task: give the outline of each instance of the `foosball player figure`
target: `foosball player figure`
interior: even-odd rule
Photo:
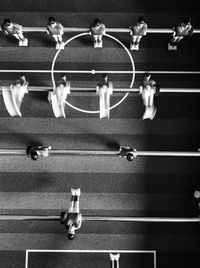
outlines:
[[[110,96],[112,95],[113,91],[113,86],[112,82],[109,82],[107,73],[103,77],[103,83],[99,83],[96,88],[96,92],[99,96],[99,102],[100,118],[109,118],[110,116]]]
[[[14,96],[17,105],[19,109],[20,109],[22,102],[23,99],[25,94],[28,93],[28,84],[29,84],[26,79],[24,75],[23,75],[18,79],[16,80],[14,84],[10,85],[10,89],[13,93],[13,98]]]
[[[146,74],[143,81],[143,86],[140,86],[140,89],[139,94],[143,95],[142,96],[143,102],[144,107],[145,105],[145,111],[143,115],[143,121],[144,119],[148,119],[152,120],[155,116],[157,110],[154,105],[154,96],[155,94],[158,95],[160,90],[160,88],[158,84],[153,80],[152,81],[151,76],[150,74]]]
[[[80,188],[76,189],[71,189],[71,201],[69,209],[67,213],[66,212],[62,212],[61,215],[60,223],[63,224],[68,231],[68,239],[71,240],[75,237],[75,231],[81,227],[82,221],[82,214],[80,214],[79,202],[79,198],[81,193]]]
[[[49,150],[51,150],[51,146],[47,147],[41,146],[43,145],[39,145],[37,146],[27,146],[27,150],[26,151],[27,155],[29,155],[30,156],[32,160],[37,160],[39,156],[46,157],[50,156],[49,155]]]
[[[196,190],[194,193],[194,197],[197,199],[199,212],[200,214],[200,191]],[[200,218],[200,215],[199,216]]]
[[[169,51],[173,50],[177,50],[177,46],[180,41],[185,37],[191,37],[193,33],[193,28],[191,24],[191,19],[189,18],[185,18],[179,26],[173,28],[173,36],[169,44],[168,45],[168,49]]]
[[[130,33],[132,37],[132,40],[130,44],[130,50],[139,50],[139,44],[141,40],[141,38],[147,34],[147,28],[148,28],[147,24],[144,19],[144,17],[139,17],[137,22],[138,23],[130,27],[131,31]]]
[[[28,46],[28,39],[24,37],[22,29],[22,25],[16,24],[18,23],[12,22],[9,18],[5,18],[1,26],[2,26],[2,32],[6,35],[14,36],[18,41],[19,39],[19,46]]]
[[[136,150],[131,148],[132,147],[124,146],[120,146],[119,152],[119,156],[125,158],[129,161],[133,161],[133,159],[137,157],[137,153]]]
[[[102,37],[105,33],[106,32],[106,28],[105,26],[99,19],[95,19],[93,23],[92,24],[91,26],[90,24],[89,31],[92,36],[93,36],[94,40],[94,48],[102,48],[103,43],[102,41]]]
[[[46,27],[47,29],[47,34],[51,35],[56,42],[56,49],[64,49],[64,43],[62,39],[62,37],[64,33],[64,29],[63,25],[59,22],[53,17],[49,17],[48,22]]]

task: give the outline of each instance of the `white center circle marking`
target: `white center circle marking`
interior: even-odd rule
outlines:
[[[132,88],[134,82],[135,76],[135,67],[133,59],[130,52],[129,51],[125,45],[119,40],[111,35],[107,34],[104,34],[104,36],[106,36],[114,40],[118,43],[124,48],[128,55],[130,59],[132,67],[132,77],[131,82],[129,88]],[[56,87],[54,76],[54,69],[56,60],[61,50],[60,48],[56,53],[52,62],[51,71],[51,76],[54,90]],[[94,114],[96,113],[100,113],[100,110],[94,111],[87,110],[78,108],[67,101],[65,101],[66,104],[72,108],[78,111],[86,113],[90,113]],[[88,33],[81,33],[77,35],[76,35],[69,39],[64,43],[64,47],[65,46],[73,40],[82,36],[87,35],[91,35]],[[126,93],[125,96],[122,97],[122,99],[108,109],[110,110],[116,107],[124,101],[129,94],[130,93]],[[93,70],[92,69],[91,74],[95,74],[95,70]],[[106,71],[105,72],[106,74]]]

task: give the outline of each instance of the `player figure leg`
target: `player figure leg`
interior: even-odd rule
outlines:
[[[28,39],[24,37],[23,33],[21,32],[17,34],[19,35],[18,36],[20,41],[19,42],[19,46],[28,46]]]
[[[60,46],[58,40],[58,35],[52,35],[52,36],[56,43],[56,49],[59,49]]]
[[[93,35],[94,41],[94,48],[98,47],[98,36],[97,35]]]
[[[59,48],[62,49],[64,49],[64,43],[62,39],[62,35],[57,35],[57,39],[59,44]]]
[[[139,43],[142,37],[143,36],[136,36],[135,47],[136,50],[139,50]]]
[[[102,48],[102,35],[97,35],[97,40],[98,48]]]
[[[180,36],[175,36],[177,35],[173,36],[171,41],[168,45],[168,50],[177,50],[177,46],[179,42],[184,38]]]
[[[117,254],[110,253],[111,267],[112,268],[119,268],[119,262],[120,254],[119,253]]]
[[[71,202],[68,212],[73,213],[78,213],[80,212],[79,203],[79,199],[81,192],[80,188],[76,189],[71,189],[71,194],[72,194],[71,198]]]

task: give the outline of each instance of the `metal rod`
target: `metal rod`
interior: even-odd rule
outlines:
[[[176,151],[178,152],[172,151],[137,151],[136,154],[138,156],[176,156],[193,157],[198,157],[200,156],[200,152],[186,152]]]
[[[126,71],[108,70],[54,70],[54,73],[63,73],[61,74],[68,73],[74,73],[99,74],[105,73],[120,74],[131,74],[134,72],[132,71]],[[190,74],[188,75],[195,74],[200,74],[200,71],[162,71],[156,70],[152,71],[148,70],[146,71],[135,71],[136,74],[144,74],[148,72],[148,73],[155,74]],[[51,73],[51,70],[31,70],[33,69],[28,70],[18,69],[20,70],[3,69],[5,70],[0,70],[0,73]]]
[[[120,156],[120,151],[118,150],[114,151],[108,150],[89,150],[69,149],[48,149],[48,153],[50,156],[53,155],[91,155],[102,156],[106,155],[115,156]],[[133,153],[134,157],[141,156],[167,156],[178,157],[200,157],[200,151],[194,152],[174,151],[138,151],[134,148]],[[27,155],[26,150],[20,149],[0,149],[0,155]]]
[[[139,151],[138,153],[137,151],[137,156],[198,156],[198,157],[200,156],[200,152],[175,152],[165,151],[161,152],[157,151]]]
[[[13,221],[11,220],[16,221],[27,221],[31,220],[42,221],[60,221],[60,216],[51,216],[29,215],[0,215],[0,220],[2,221],[6,220]]]
[[[14,149],[16,150],[12,149],[0,149],[0,155],[26,155],[26,150],[22,149]]]
[[[160,91],[162,93],[200,93],[200,88],[161,88]],[[34,91],[38,92],[53,91],[53,87],[45,86],[30,86],[29,88],[28,86],[28,91]],[[139,88],[114,88],[113,91],[115,93],[139,93]],[[72,87],[70,88],[70,92],[96,92],[96,88],[94,87],[92,88]],[[8,86],[0,86],[0,91],[3,90],[10,90],[10,87]]]
[[[61,150],[57,150],[53,149],[55,150],[50,150],[49,153],[52,154],[69,155],[119,155],[119,151],[115,151],[101,150],[63,150],[65,149]]]
[[[28,91],[33,91],[42,92],[49,91],[53,91],[53,87],[45,86],[30,86],[29,88],[28,86]],[[10,86],[0,86],[0,91],[5,90],[10,90]],[[73,91],[77,91],[72,89],[71,89]],[[83,90],[84,92],[84,89]]]
[[[167,222],[165,223],[169,222],[174,223],[172,222],[183,223],[187,223],[200,222],[200,218],[180,218],[162,217],[112,217],[106,216],[108,217],[100,216],[83,216],[83,221],[105,221],[124,222]]]
[[[159,28],[161,29],[153,28],[148,28],[147,31],[147,33],[173,33],[173,29],[169,28]],[[89,30],[89,28],[87,27],[64,27],[64,32],[88,32]],[[23,31],[26,32],[45,32],[47,31],[46,27],[23,27]],[[128,28],[106,28],[106,32],[126,33],[129,33],[130,31],[130,29]],[[192,32],[195,33],[200,33],[200,29],[196,29]],[[0,31],[2,30],[0,26]]]
[[[200,89],[196,88],[162,88],[161,87],[160,92],[165,93],[200,93]]]
[[[160,88],[160,92],[163,93],[200,93],[200,88]],[[138,88],[113,88],[113,92],[118,93],[139,93],[140,89]],[[71,89],[70,87],[70,92],[96,92],[96,88],[86,88],[72,87]],[[49,88],[49,90],[51,89],[53,88]],[[36,87],[35,88],[36,90]],[[46,92],[46,89],[45,90]]]
[[[87,155],[119,155],[119,151],[98,150],[82,150],[60,149],[48,149],[49,156],[50,155]],[[26,150],[20,149],[0,149],[0,155],[25,155],[27,154]]]
[[[167,222],[176,223],[174,222],[181,223],[189,223],[200,222],[200,217],[198,218],[191,218],[161,217],[124,217],[112,216],[114,217],[106,216],[83,216],[82,219],[84,221],[101,221],[122,222],[164,222],[169,223]],[[27,221],[31,220],[42,221],[58,221],[60,220],[60,216],[46,216],[26,215],[0,215],[0,221],[8,220],[11,221]]]

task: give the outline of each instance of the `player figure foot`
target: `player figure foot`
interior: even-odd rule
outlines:
[[[177,45],[172,43],[168,43],[168,51],[178,50],[177,49]]]
[[[59,49],[64,49],[64,42],[61,42],[59,45]]]
[[[147,119],[151,119],[152,115],[152,108],[150,107],[146,107],[146,109],[144,113],[142,118],[143,120]]]
[[[57,51],[60,47],[60,44],[58,43],[56,43],[56,49]]]
[[[130,50],[139,50],[139,43],[137,42],[133,43],[135,42],[131,42],[130,45]]]
[[[149,119],[153,120],[156,114],[157,110],[156,108],[153,108],[151,116],[151,118]]]
[[[71,192],[72,195],[80,196],[81,194],[81,189],[80,188],[76,189],[73,189],[72,187]]]
[[[24,38],[24,39],[19,41],[19,46],[28,46],[28,39]]]

